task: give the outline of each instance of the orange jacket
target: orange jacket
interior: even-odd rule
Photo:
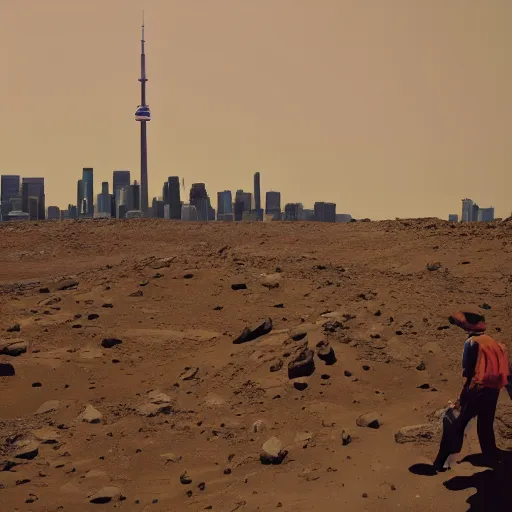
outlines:
[[[478,354],[476,363],[474,376],[471,380],[470,387],[477,385],[489,388],[500,389],[506,386],[508,382],[509,372],[509,367],[508,350],[504,344],[495,340],[487,335],[480,335],[472,338],[472,342],[478,344]]]

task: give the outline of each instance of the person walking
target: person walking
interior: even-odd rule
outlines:
[[[456,325],[467,332],[467,338],[464,344],[462,363],[464,382],[460,397],[452,407],[460,413],[455,416],[449,428],[443,432],[439,450],[434,462],[434,469],[439,472],[443,470],[446,461],[449,456],[461,452],[466,427],[473,418],[477,417],[477,432],[482,452],[485,458],[493,462],[498,454],[494,432],[494,420],[500,390],[505,387],[512,399],[512,390],[511,371],[507,349],[503,343],[496,341],[485,333],[486,329],[485,316],[469,312],[458,312],[449,317],[449,321],[452,325]]]

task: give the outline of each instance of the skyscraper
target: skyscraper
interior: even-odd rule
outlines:
[[[320,222],[336,222],[336,203],[316,202],[314,205],[314,220]]]
[[[82,216],[90,218],[94,217],[94,173],[93,168],[83,168],[82,175],[81,185],[82,189],[82,197],[83,207]]]
[[[243,212],[249,212],[251,211],[252,199],[252,194],[249,192],[245,192],[241,189],[236,191],[235,198],[235,203],[243,203],[244,207],[243,208]]]
[[[280,218],[281,214],[281,196],[280,192],[274,191],[266,191],[265,213],[269,215],[274,215],[274,217]]]
[[[260,182],[260,174],[261,173],[257,172],[254,175],[254,192],[255,210],[258,220],[263,220],[263,211],[261,208]]]
[[[229,220],[232,220],[233,211],[232,196],[231,191],[227,190],[226,191],[218,192],[217,195],[217,220],[227,220],[227,216],[229,216]]]
[[[101,194],[98,194],[97,199],[97,214],[103,217],[111,217],[112,211],[112,203],[111,196],[109,193],[109,182],[102,182],[102,190]]]
[[[473,219],[473,208],[474,204],[472,200],[467,198],[466,198],[462,200],[462,210],[461,221],[464,222],[471,222]]]
[[[125,187],[130,185],[130,171],[126,170],[113,170],[113,194],[116,205],[119,203],[119,195],[121,188]]]
[[[45,220],[46,216],[44,185],[44,178],[22,178],[22,211],[30,214],[30,220]]]
[[[197,215],[199,221],[208,221],[210,218],[210,200],[204,183],[193,183],[190,192],[190,204],[196,207]]]
[[[180,186],[179,177],[175,176],[170,176],[172,177],[168,177],[168,199],[170,207],[170,219],[181,220],[181,209]]]
[[[8,214],[11,210],[11,205],[10,198],[14,197],[18,197],[20,194],[20,175],[2,175],[0,179],[0,186],[1,190],[0,195],[0,219],[6,221]]]
[[[148,210],[148,181],[147,158],[147,142],[146,123],[151,120],[150,108],[146,103],[146,84],[147,80],[146,75],[145,49],[144,26],[144,20],[143,18],[142,27],[141,50],[141,77],[138,79],[141,84],[141,104],[139,105],[135,114],[135,121],[140,122],[141,128],[140,142],[141,146],[141,165],[140,188],[140,208],[143,214],[146,214]]]

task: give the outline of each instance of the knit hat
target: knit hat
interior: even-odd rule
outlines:
[[[468,332],[476,333],[480,333],[486,330],[485,316],[476,313],[466,312],[457,312],[449,317],[449,322],[454,325],[456,325],[461,328]]]

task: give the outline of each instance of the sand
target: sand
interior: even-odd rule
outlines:
[[[180,223],[156,220],[0,224],[0,350],[20,355],[0,355],[4,370],[11,364],[16,375],[0,377],[0,510],[47,511],[131,510],[138,511],[252,511],[421,511],[509,510],[512,491],[505,473],[477,466],[475,460],[455,464],[451,471],[434,476],[415,475],[409,467],[432,461],[437,449],[440,409],[457,397],[461,387],[460,362],[464,333],[447,322],[447,314],[465,304],[481,310],[487,317],[490,334],[508,344],[512,330],[512,222],[456,226],[435,219],[343,224],[287,223]],[[512,401],[502,392],[495,425],[501,448],[512,449]],[[458,460],[480,451],[474,428]]]

